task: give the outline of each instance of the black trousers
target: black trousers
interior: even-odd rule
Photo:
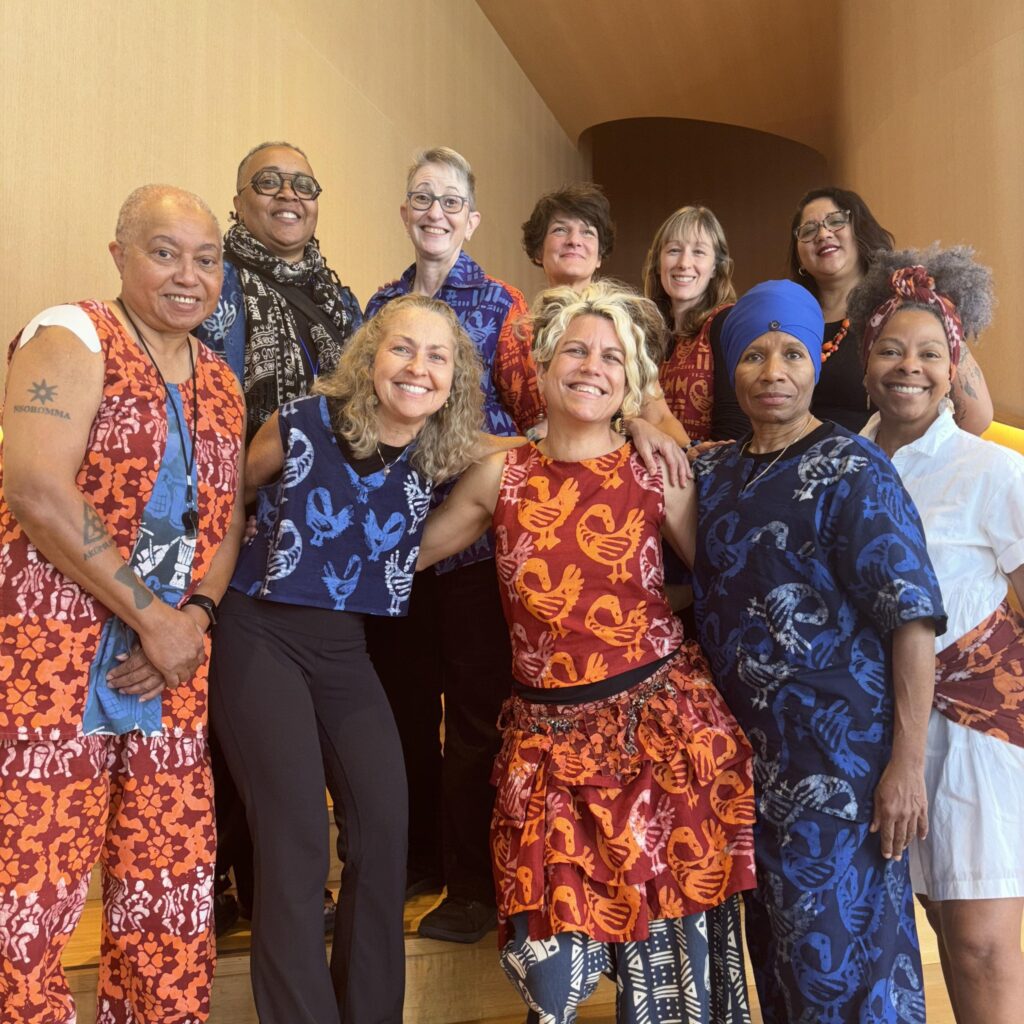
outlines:
[[[366,653],[362,616],[256,600],[230,590],[223,600],[213,642],[211,714],[226,760],[244,801],[255,852],[252,967],[253,992],[261,1024],[400,1024],[404,996],[403,906],[406,852],[406,785],[400,742],[389,705]],[[323,932],[323,890],[329,867],[329,838],[324,792],[326,782],[343,826],[338,847],[344,865],[329,972],[326,961]]]
[[[496,724],[502,701],[511,693],[511,652],[493,558],[437,576],[432,569],[416,574],[408,618],[366,620],[369,652],[392,705],[402,742],[409,777],[409,875],[436,875],[446,883],[450,894],[493,904],[495,898],[489,848],[489,825],[495,794],[489,778],[500,740]],[[444,693],[444,741],[443,758],[439,738]]]

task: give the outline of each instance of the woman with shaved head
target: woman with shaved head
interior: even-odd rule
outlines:
[[[243,384],[248,410],[247,439],[251,439],[259,428],[282,403],[307,395],[317,377],[334,369],[346,341],[363,320],[358,300],[325,262],[315,235],[322,189],[303,150],[286,142],[265,142],[253,148],[239,164],[232,225],[224,237],[225,263],[224,284],[216,307],[199,332],[203,340],[226,358]]]
[[[207,1018],[214,951],[211,916],[214,855],[212,788],[206,738],[206,633],[231,574],[242,526],[237,493],[245,406],[232,375],[191,333],[216,304],[223,276],[217,220],[198,197],[168,186],[145,186],[124,203],[110,250],[123,282],[117,299],[55,306],[35,317],[11,343],[5,404],[0,513],[0,806],[5,809],[0,855],[0,1001],[4,1020],[43,1024],[74,1022],[75,1006],[60,964],[61,952],[81,915],[94,863],[103,864],[104,915],[97,1020],[192,1023]]]

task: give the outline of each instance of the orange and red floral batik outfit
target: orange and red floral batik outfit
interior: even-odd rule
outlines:
[[[518,689],[502,710],[503,743],[492,778],[498,788],[491,841],[503,942],[509,937],[508,918],[526,911],[531,940],[576,930],[604,943],[646,940],[651,920],[688,916],[720,905],[731,895],[754,885],[751,829],[754,818],[750,746],[714,687],[700,649],[686,640],[664,596],[660,533],[664,512],[662,480],[649,474],[629,443],[601,458],[575,463],[552,461],[531,444],[508,452],[493,520],[502,597],[511,632]]]
[[[0,494],[0,832],[0,1001],[5,1019],[48,1024],[74,1020],[74,1008],[59,958],[80,916],[93,866],[99,859],[104,873],[104,918],[97,1023],[202,1021],[207,1017],[213,962],[211,899],[215,841],[206,733],[206,670],[164,695],[161,735],[84,736],[82,723],[91,661],[109,610],[52,565],[25,535]],[[77,481],[126,560],[130,557],[144,510],[156,483],[168,430],[164,387],[148,362],[104,303],[80,303],[95,328],[105,361],[103,394]],[[244,409],[230,368],[200,345],[196,376],[199,417],[196,436],[199,524],[189,592],[202,580],[228,527],[234,505]],[[186,410],[192,407],[192,383],[178,385]]]

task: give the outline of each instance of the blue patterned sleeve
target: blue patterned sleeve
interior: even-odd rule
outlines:
[[[360,327],[363,321],[363,312],[358,300],[350,288],[346,286],[342,285],[341,290],[341,299],[344,310],[347,312],[351,319],[351,326],[349,332],[349,338]]]
[[[225,260],[223,285],[215,311],[193,332],[205,345],[226,360],[241,384],[244,378],[245,340],[246,336],[244,302],[238,270],[230,261]]]
[[[939,584],[928,554],[923,527],[917,509],[892,464],[868,442],[862,442],[863,469],[844,476],[836,487],[823,497],[816,511],[818,534],[833,548],[837,579],[861,612],[884,637],[902,625],[919,619],[933,619],[937,636],[946,631],[946,617]]]

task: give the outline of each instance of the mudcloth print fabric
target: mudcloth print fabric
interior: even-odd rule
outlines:
[[[302,259],[292,264],[273,255],[241,224],[235,224],[225,235],[225,274],[220,299],[213,313],[196,332],[216,352],[226,358],[243,385],[248,409],[247,441],[282,403],[306,395],[316,377],[335,368],[344,342],[363,320],[357,299],[325,262],[315,239],[306,244]],[[287,288],[300,288],[318,309],[323,323],[311,320],[287,299]]]
[[[766,1021],[918,1021],[921,980],[906,858],[897,865],[882,860],[878,836],[866,832],[873,812],[873,793],[891,751],[893,712],[888,639],[900,624],[929,618],[941,634],[946,616],[915,508],[891,465],[875,446],[833,424],[824,424],[780,458],[747,455],[742,444],[716,449],[697,460],[698,530],[694,583],[699,634],[717,685],[753,744],[758,813],[755,842],[758,885],[746,931],[753,958],[761,963],[759,986]]]
[[[704,441],[711,439],[712,414],[714,398],[714,359],[710,337],[711,329],[716,317],[732,306],[731,302],[712,309],[694,337],[676,336],[672,350],[660,369],[659,380],[670,410],[682,424],[691,440]]]
[[[432,484],[411,466],[412,444],[385,468],[362,478],[356,473],[337,444],[325,396],[312,396],[282,406],[279,421],[285,463],[279,480],[259,490],[257,509],[257,535],[240,554],[231,587],[253,597],[290,604],[390,616],[406,615],[423,527],[430,504]]]
[[[686,916],[718,906],[731,894],[753,885],[750,827],[753,821],[749,746],[711,682],[705,661],[695,645],[687,642],[662,593],[659,528],[665,512],[661,478],[649,475],[631,444],[605,456],[579,463],[554,462],[529,445],[508,452],[494,519],[498,572],[514,650],[513,672],[519,682],[550,694],[550,703],[533,703],[513,695],[502,712],[503,744],[492,776],[498,791],[492,823],[492,847],[502,939],[508,938],[508,918],[525,911],[531,940],[577,930],[605,943],[644,940],[653,920]],[[633,685],[602,699],[560,705],[558,697],[649,663],[653,672]]]
[[[463,251],[435,297],[451,306],[476,348],[485,367],[481,382],[484,399],[484,431],[501,436],[521,435],[544,416],[536,379],[536,369],[530,353],[531,337],[524,320],[529,311],[525,298],[518,290],[487,274]],[[392,299],[411,292],[415,279],[415,263],[398,279],[380,288],[369,300],[365,313],[367,321]],[[465,550],[438,563],[434,571],[441,573],[493,557],[493,543],[490,532]],[[455,484],[451,480],[438,488],[433,501],[434,508],[441,503]]]
[[[82,734],[90,667],[109,611],[69,577],[64,576],[31,544],[0,495],[0,650],[0,738],[58,740]],[[138,540],[145,509],[154,492],[168,433],[164,386],[135,342],[104,303],[88,301],[78,304],[95,324],[104,358],[103,394],[76,483],[127,562]],[[199,525],[187,594],[203,578],[228,528],[235,502],[244,408],[237,384],[226,363],[199,345],[196,368],[199,413],[196,460]],[[163,728],[189,734],[206,731],[206,667],[205,663],[191,680],[163,694]],[[192,407],[192,383],[187,381],[178,389],[186,410]]]
[[[581,932],[564,933],[545,940],[528,939],[522,916],[512,920],[514,934],[501,952],[502,968],[540,1024],[574,1024],[580,1005],[594,992],[603,974],[614,978],[617,987],[616,1014],[617,1024],[648,1024],[653,1021],[680,1024],[749,1024],[750,1016],[739,934],[738,896],[715,910],[683,918],[651,922],[648,940],[613,944],[597,942]]]
[[[0,997],[3,1019],[28,1024],[74,1021],[74,1002],[59,959],[84,909],[92,866],[101,861],[104,898],[96,1024],[197,1024],[207,1018],[215,954],[211,919],[215,838],[212,808],[212,785],[205,739],[201,735],[143,737],[135,733],[124,736],[83,736],[53,741],[0,739],[0,821],[19,821],[18,836],[5,832],[0,842]]]
[[[1005,600],[987,619],[938,655],[934,707],[952,721],[1024,748],[1024,617]]]
[[[182,530],[182,518],[186,511],[186,485],[189,453],[182,449],[182,434],[176,429],[167,430],[167,441],[154,489],[143,513],[143,520],[129,565],[153,593],[173,607],[177,606],[190,582],[196,539]],[[97,651],[90,670],[89,691],[83,725],[85,734],[99,733],[122,734],[138,729],[147,736],[160,732],[162,725],[162,694],[143,702],[138,697],[106,686],[106,674],[118,664],[118,654],[129,654],[137,642],[137,635],[117,616],[110,616],[103,625]],[[181,423],[189,422],[176,385],[168,385],[167,414],[169,423],[177,415]],[[184,432],[185,445],[190,445],[190,435]],[[196,468],[193,464],[192,470],[194,491]]]

